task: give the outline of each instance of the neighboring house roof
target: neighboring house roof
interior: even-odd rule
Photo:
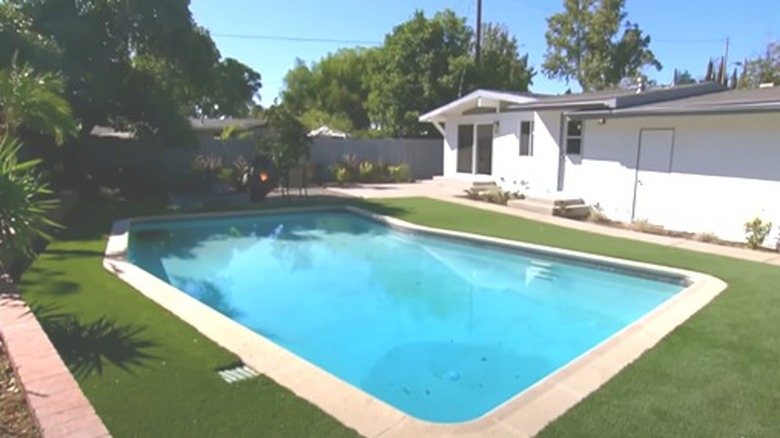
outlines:
[[[316,137],[339,138],[344,139],[348,137],[348,134],[344,132],[332,129],[325,125],[309,132],[307,136],[310,137]]]
[[[767,112],[780,111],[780,87],[733,90],[728,90],[655,103],[620,109],[612,109],[577,111],[568,113],[569,117],[575,119],[586,119],[626,117],[674,115],[691,115],[745,113]]]
[[[211,119],[189,118],[193,131],[198,132],[214,133],[215,134],[223,132],[224,129],[230,126],[235,126],[242,131],[258,129],[264,127],[266,123],[263,119],[235,119],[231,118],[221,119]],[[135,138],[135,134],[131,132],[116,131],[114,128],[101,126],[97,126],[92,129],[91,135],[99,137],[107,137],[128,139]]]
[[[262,119],[255,119],[251,118],[247,119],[238,119],[230,118],[218,119],[196,118],[190,118],[190,123],[194,131],[199,132],[221,132],[226,128],[234,126],[241,130],[251,130],[263,127],[267,123]]]

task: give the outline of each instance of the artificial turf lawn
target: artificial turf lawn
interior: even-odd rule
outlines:
[[[780,431],[780,373],[776,370],[780,355],[780,271],[778,267],[586,233],[514,217],[422,198],[369,201],[362,206],[419,224],[512,239],[699,271],[714,275],[729,283],[729,288],[711,304],[600,389],[542,432],[543,437],[576,436],[669,436],[744,437],[776,436]],[[101,262],[107,232],[113,219],[154,212],[154,208],[85,208],[71,218],[68,230],[41,255],[21,279],[24,296],[44,319],[57,312],[75,313],[80,324],[45,324],[68,364],[79,369],[79,382],[114,436],[345,436],[353,433],[305,402],[264,378],[229,386],[219,380],[214,370],[236,359],[105,271]],[[81,327],[102,317],[121,328],[130,325],[144,330],[131,336],[113,335]],[[76,342],[83,331],[88,342]],[[102,371],[95,367],[102,353]]]

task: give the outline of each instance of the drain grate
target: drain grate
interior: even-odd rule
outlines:
[[[242,364],[232,368],[217,371],[218,373],[223,380],[230,384],[249,379],[259,376],[257,372],[247,366],[247,365]]]

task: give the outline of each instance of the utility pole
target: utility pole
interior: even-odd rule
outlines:
[[[482,33],[482,0],[477,0],[477,6],[476,21],[477,19],[476,28],[476,45],[475,56],[476,62],[479,66],[481,57]]]

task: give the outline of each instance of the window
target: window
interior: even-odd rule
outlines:
[[[533,121],[520,121],[520,141],[519,156],[533,156]]]
[[[572,120],[567,121],[566,142],[566,153],[570,155],[581,155],[582,151],[583,129],[582,121]]]

